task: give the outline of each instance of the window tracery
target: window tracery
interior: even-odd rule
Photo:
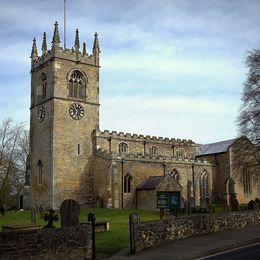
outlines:
[[[173,169],[170,174],[175,180],[178,184],[179,183],[180,177],[179,172],[175,169]]]
[[[128,145],[125,143],[123,142],[119,144],[119,153],[128,153]]]
[[[206,170],[204,170],[201,172],[200,179],[200,198],[206,199],[209,195],[208,184],[208,174]]]

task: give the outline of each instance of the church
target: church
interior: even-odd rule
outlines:
[[[74,199],[85,207],[133,208],[156,209],[156,202],[153,193],[159,191],[180,191],[182,204],[188,200],[193,207],[204,205],[206,200],[216,203],[222,199],[228,199],[235,196],[240,203],[246,203],[250,200],[259,197],[260,189],[259,166],[256,166],[254,157],[244,157],[239,159],[240,164],[236,164],[236,154],[242,155],[241,151],[250,151],[259,156],[259,152],[256,148],[246,137],[205,145],[197,144],[191,140],[187,139],[166,138],[146,135],[133,134],[99,129],[99,80],[100,58],[101,53],[97,34],[95,32],[92,53],[88,52],[85,41],[80,49],[79,31],[76,29],[74,47],[70,49],[60,46],[59,28],[57,21],[54,26],[51,48],[47,47],[46,33],[43,34],[41,54],[38,54],[36,41],[34,37],[31,55],[31,94],[30,117],[30,160],[28,172],[30,177],[30,186],[26,188],[29,195],[28,205],[47,206],[55,209],[59,207],[62,201],[66,199]]]

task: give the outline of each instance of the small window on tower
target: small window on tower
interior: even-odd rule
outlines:
[[[40,159],[37,164],[38,170],[38,184],[42,184],[43,177],[42,174],[42,163]]]
[[[80,154],[80,144],[78,144],[78,154]]]

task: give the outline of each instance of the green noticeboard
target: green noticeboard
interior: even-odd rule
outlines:
[[[167,209],[169,206],[169,197],[168,192],[157,192],[157,208]]]
[[[176,192],[178,191],[174,192],[157,192],[157,208],[166,209],[176,209],[180,208],[180,192]]]

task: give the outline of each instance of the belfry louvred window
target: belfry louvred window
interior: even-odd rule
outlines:
[[[76,70],[77,71],[73,71],[70,75],[68,82],[69,95],[67,96],[79,99],[85,99],[86,97],[86,81],[82,73],[81,72]]]
[[[46,99],[47,95],[47,78],[45,73],[42,73],[40,77],[37,89],[37,99],[38,103],[44,101]]]

